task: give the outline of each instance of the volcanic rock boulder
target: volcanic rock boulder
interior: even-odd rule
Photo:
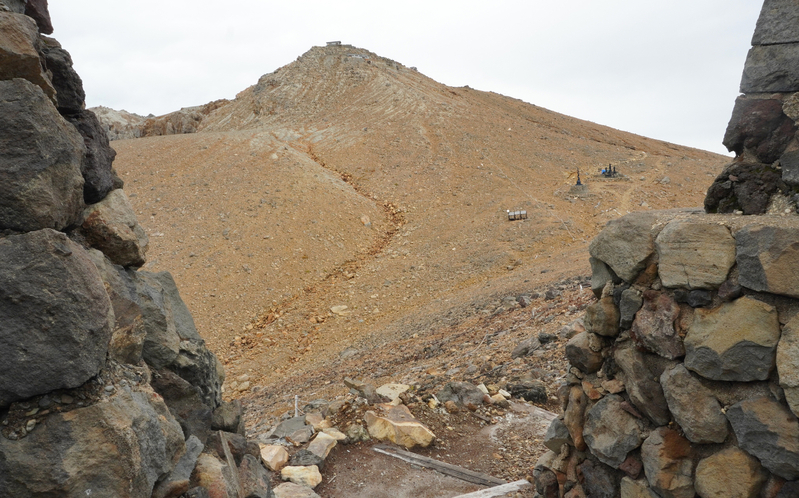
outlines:
[[[85,249],[68,239],[65,234],[48,229],[0,238],[0,337],[0,362],[3,366],[3,372],[0,376],[0,407],[14,401],[61,388],[70,388],[79,386],[98,373],[105,363],[113,322],[113,311],[101,277]]]
[[[122,390],[105,402],[49,416],[25,438],[14,441],[0,437],[0,496],[27,498],[46,496],[107,496],[149,498],[156,482],[169,474],[184,451],[183,434],[159,397],[152,392]]]
[[[144,230],[139,224],[127,197],[122,189],[112,190],[102,201],[89,206],[84,210],[81,231],[90,245],[102,251],[114,264],[126,267],[141,267],[144,263],[149,240]]]
[[[56,92],[48,75],[43,71],[39,56],[38,50],[40,43],[35,22],[27,16],[19,14],[0,11],[0,80],[9,80],[15,78],[23,78],[40,87],[50,100],[55,99]]]
[[[0,229],[6,228],[19,231],[32,231],[44,228],[63,229],[76,222],[83,207],[83,190],[84,182],[80,170],[85,149],[81,138],[75,128],[65,121],[38,87],[26,80],[14,79],[0,82]]]

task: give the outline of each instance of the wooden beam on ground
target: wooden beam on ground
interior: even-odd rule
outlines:
[[[504,496],[509,493],[523,490],[532,487],[532,485],[528,480],[523,479],[517,481],[466,494],[456,496],[455,498],[495,498]]]
[[[394,457],[412,464],[433,469],[443,474],[476,484],[492,487],[507,484],[507,481],[484,474],[476,472],[457,466],[426,457],[410,452],[391,447],[386,445],[376,445],[372,449],[379,453]]]

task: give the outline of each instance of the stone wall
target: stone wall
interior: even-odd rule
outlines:
[[[794,0],[765,0],[752,41],[753,46],[747,56],[740,89],[743,94],[736,99],[734,110],[723,140],[725,147],[736,154],[735,160],[726,166],[710,187],[705,202],[707,212],[729,213],[739,211],[745,214],[761,214],[767,212],[796,212],[799,205],[799,142],[797,135],[799,124],[799,7]]]
[[[95,115],[85,109],[83,86],[68,54],[56,40],[41,35],[52,31],[46,0],[0,0],[0,365],[0,496],[17,498],[54,496],[175,497],[195,488],[193,496],[202,496],[208,488],[227,489],[225,497],[267,497],[269,492],[266,471],[258,465],[259,447],[244,440],[240,404],[221,403],[222,367],[201,338],[170,274],[138,271],[145,261],[148,241],[112,168],[115,153]],[[194,469],[199,460],[217,473]]]
[[[550,426],[545,443],[550,451],[540,459],[534,473],[539,497],[705,498],[786,498],[799,496],[799,269],[799,219],[797,212],[799,177],[799,3],[792,0],[765,0],[741,83],[741,89],[723,143],[737,155],[710,187],[704,209],[634,213],[610,222],[589,246],[593,288],[598,300],[585,311],[585,330],[565,346],[571,369],[559,393],[563,412]]]
[[[710,214],[687,210],[631,214],[611,222],[591,243],[592,286],[599,299],[585,311],[585,330],[567,343],[566,354],[571,366],[567,384],[560,391],[563,413],[550,427],[545,444],[551,450],[538,464],[539,482],[561,482],[566,496],[679,497],[775,497],[779,489],[795,489],[799,475],[799,338],[799,275],[796,271],[799,254],[799,217],[767,216],[752,217]],[[538,490],[542,496],[557,496],[555,487]]]

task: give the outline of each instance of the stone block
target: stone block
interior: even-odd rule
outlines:
[[[679,219],[670,222],[664,227],[655,240],[655,244],[658,255],[659,274],[663,286],[671,288],[678,287],[692,289],[714,289],[726,280],[731,267],[735,262],[735,242],[728,228],[711,220],[699,219]]]
[[[775,365],[777,344],[780,337],[780,329],[776,309],[767,304],[748,297],[742,297],[730,303],[724,303],[719,308],[695,310],[694,319],[684,341],[686,350],[685,367],[708,379],[717,380],[746,382],[767,379]]]
[[[607,337],[616,337],[619,333],[619,326],[620,318],[619,311],[615,304],[612,296],[607,296],[590,305],[589,305],[585,312],[584,323],[587,332]]]
[[[788,323],[783,326],[782,333],[777,348],[776,365],[779,376],[780,386],[784,389],[786,400],[790,408],[795,415],[799,416],[799,315],[795,315]]]
[[[724,442],[728,434],[727,421],[721,410],[721,405],[711,392],[700,383],[683,365],[679,364],[672,369],[664,371],[660,378],[660,383],[670,410],[675,420],[683,430],[684,434],[691,442],[702,444]]]
[[[387,440],[410,449],[415,446],[428,447],[436,437],[433,433],[416,419],[404,405],[399,405],[387,409],[382,416],[371,410],[366,412],[364,419],[371,437],[381,440]]]
[[[752,47],[747,55],[740,87],[741,93],[766,93],[781,92],[786,93],[799,91],[799,43],[787,43],[776,45],[761,45]]]
[[[114,320],[111,303],[98,271],[85,249],[73,242],[63,233],[48,229],[0,238],[0,332],[0,364],[4,365],[0,379],[0,406],[57,389],[78,387],[98,373],[105,363]]]
[[[289,456],[288,451],[283,446],[273,445],[261,445],[260,448],[261,459],[265,467],[273,471],[278,471],[288,462]]]
[[[4,144],[0,152],[0,229],[10,229],[18,231],[32,231],[44,228],[63,230],[77,221],[84,206],[83,195],[84,182],[80,170],[85,149],[82,138],[72,125],[66,122],[38,87],[23,79],[0,81],[0,143]]]
[[[625,460],[629,452],[640,446],[643,440],[643,432],[646,427],[644,421],[631,415],[623,406],[624,400],[620,395],[608,395],[601,399],[588,411],[583,434],[586,443],[592,454],[603,463],[617,469]]]
[[[285,481],[290,481],[296,484],[308,487],[312,489],[322,482],[322,477],[316,465],[307,467],[305,466],[286,466],[281,469],[281,478]]]
[[[39,46],[37,26],[33,20],[27,16],[19,14],[6,12],[0,12],[0,80],[10,80],[16,78],[22,78],[39,87],[50,100],[55,101],[56,91],[49,78],[43,71],[38,50]]]
[[[83,220],[81,226],[81,231],[90,245],[104,253],[114,264],[126,267],[141,267],[145,262],[145,257],[149,242],[147,235],[139,224],[130,202],[122,189],[112,190],[101,202],[87,206],[83,213]]]
[[[720,451],[700,461],[696,467],[695,487],[698,494],[704,498],[755,498],[759,496],[761,487],[766,480],[766,476],[758,460],[738,448],[733,446]]]
[[[605,227],[590,243],[589,252],[592,257],[608,265],[611,270],[619,277],[628,283],[632,283],[641,271],[645,269],[648,258],[654,253],[654,242],[651,234],[651,230],[657,218],[656,213],[638,212],[629,214],[609,222]]]
[[[744,227],[735,234],[740,285],[756,291],[784,295],[799,299],[799,244],[799,224],[788,227],[784,226],[778,227],[755,224]]]
[[[571,365],[586,373],[592,373],[597,371],[602,367],[603,359],[600,349],[592,348],[592,337],[599,337],[587,332],[581,332],[573,337],[565,346],[565,354]]]
[[[769,397],[748,398],[729,407],[726,415],[731,424],[741,449],[756,457],[767,470],[787,480],[799,480],[799,420],[783,405]]]
[[[633,405],[657,425],[665,425],[669,423],[670,417],[667,403],[661,385],[657,380],[659,376],[654,373],[651,368],[655,364],[652,360],[652,355],[645,355],[633,347],[618,348],[614,353],[614,359],[616,364],[620,369],[627,392]]]
[[[641,454],[645,474],[650,487],[660,496],[666,498],[694,498],[695,490],[693,484],[692,473],[691,445],[689,441],[681,436],[677,432],[666,427],[660,427],[652,432],[641,446]]]
[[[665,292],[648,290],[643,293],[643,305],[636,315],[631,328],[631,335],[636,343],[647,350],[669,359],[675,359],[683,356],[685,352],[683,341],[676,326],[680,313],[679,305]]]

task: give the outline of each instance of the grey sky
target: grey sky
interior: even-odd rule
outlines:
[[[400,2],[238,0],[230,3],[193,0],[49,0],[56,37],[71,54],[84,82],[89,106],[103,105],[140,114],[160,114],[222,98],[229,98],[257,81],[258,77],[292,61],[313,46],[337,39],[408,65],[445,84],[497,92],[565,114],[658,139],[724,153],[721,141],[734,101],[762,0],[674,0],[659,3],[650,0],[472,1],[404,0]]]

